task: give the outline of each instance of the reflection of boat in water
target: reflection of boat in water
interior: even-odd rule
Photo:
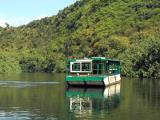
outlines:
[[[69,99],[70,112],[74,112],[73,113],[82,115],[83,113],[83,116],[86,115],[90,114],[95,111],[100,111],[98,112],[104,111],[108,111],[118,107],[120,103],[120,84],[116,84],[108,87],[104,89],[105,88],[86,88],[88,89],[80,88],[68,88],[66,95]]]
[[[113,85],[105,88],[104,91],[104,96],[105,98],[109,97],[120,94],[120,84],[115,84],[117,85]]]

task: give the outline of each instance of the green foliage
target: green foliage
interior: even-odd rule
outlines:
[[[147,1],[141,0],[80,0],[74,4],[60,11],[56,16],[48,17],[38,20],[32,22],[27,25],[20,26],[15,28],[10,26],[5,28],[0,28],[0,47],[1,51],[5,51],[7,59],[3,60],[4,62],[0,62],[1,64],[5,64],[7,69],[7,63],[11,62],[10,58],[15,59],[14,65],[18,67],[8,70],[4,72],[17,71],[13,69],[17,69],[19,72],[19,68],[24,72],[61,72],[65,71],[65,62],[68,56],[72,56],[76,58],[79,58],[95,56],[102,56],[115,58],[119,57],[124,63],[122,70],[124,75],[132,76],[147,77],[159,77],[159,72],[154,70],[159,68],[159,62],[155,57],[159,52],[156,55],[151,53],[150,51],[156,52],[159,51],[158,47],[159,43],[155,48],[155,41],[158,41],[159,37],[157,37],[160,32],[160,19],[159,15],[160,11],[160,1],[154,0]],[[11,53],[15,55],[12,57]],[[151,40],[152,38],[152,42],[148,42]],[[8,67],[11,66],[8,63]]]
[[[20,73],[21,71],[21,67],[19,65],[19,61],[18,63],[19,59],[18,57],[14,57],[19,55],[16,55],[18,54],[12,51],[4,51],[0,50],[0,55],[1,53],[0,60],[0,73],[9,73],[13,72]]]
[[[143,77],[150,77],[159,78],[160,76],[160,56],[159,58],[160,52],[160,36],[153,36],[155,37],[151,37],[145,40],[138,45],[134,45],[118,57],[121,59],[123,59],[123,64],[122,71],[124,75],[134,76]]]
[[[44,54],[42,51],[38,51],[34,49],[31,50],[24,50],[18,54],[20,55],[18,56],[21,56],[19,62],[20,65],[24,73],[25,72],[54,72],[56,68],[55,61],[56,60],[54,56],[50,55],[47,55],[46,51]]]

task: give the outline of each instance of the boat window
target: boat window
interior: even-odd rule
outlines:
[[[80,71],[80,63],[73,63],[72,66],[72,71]]]
[[[106,63],[106,68],[108,72],[108,74],[115,74],[120,73],[120,63],[118,62],[113,61],[109,62],[107,65]]]
[[[93,74],[100,75],[100,74],[104,74],[105,70],[104,72],[104,63],[101,61],[94,61],[93,64]]]
[[[82,71],[91,71],[91,63],[90,62],[86,63],[88,62],[84,63],[82,63]]]
[[[109,66],[109,70],[117,70],[117,65],[113,63]]]

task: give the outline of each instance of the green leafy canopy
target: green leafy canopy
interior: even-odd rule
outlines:
[[[1,53],[0,64],[0,73],[21,72],[65,72],[65,62],[68,56],[74,56],[75,58],[79,58],[95,56],[101,56],[114,58],[118,58],[123,61],[122,70],[122,74],[127,76],[148,77],[160,77],[159,67],[160,69],[159,50],[160,46],[159,42],[160,24],[160,1],[158,0],[110,0],[80,0],[60,11],[56,16],[48,17],[39,20],[33,21],[27,25],[16,27],[9,26],[5,28],[0,28],[0,49]]]

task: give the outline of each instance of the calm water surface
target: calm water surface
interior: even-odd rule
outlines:
[[[90,88],[86,89],[82,88],[66,88],[64,80],[66,75],[62,74],[44,74],[39,73],[35,74],[31,74],[9,75],[0,75],[0,120],[160,120],[160,80],[144,79],[135,79],[123,78],[121,83],[107,88]]]

